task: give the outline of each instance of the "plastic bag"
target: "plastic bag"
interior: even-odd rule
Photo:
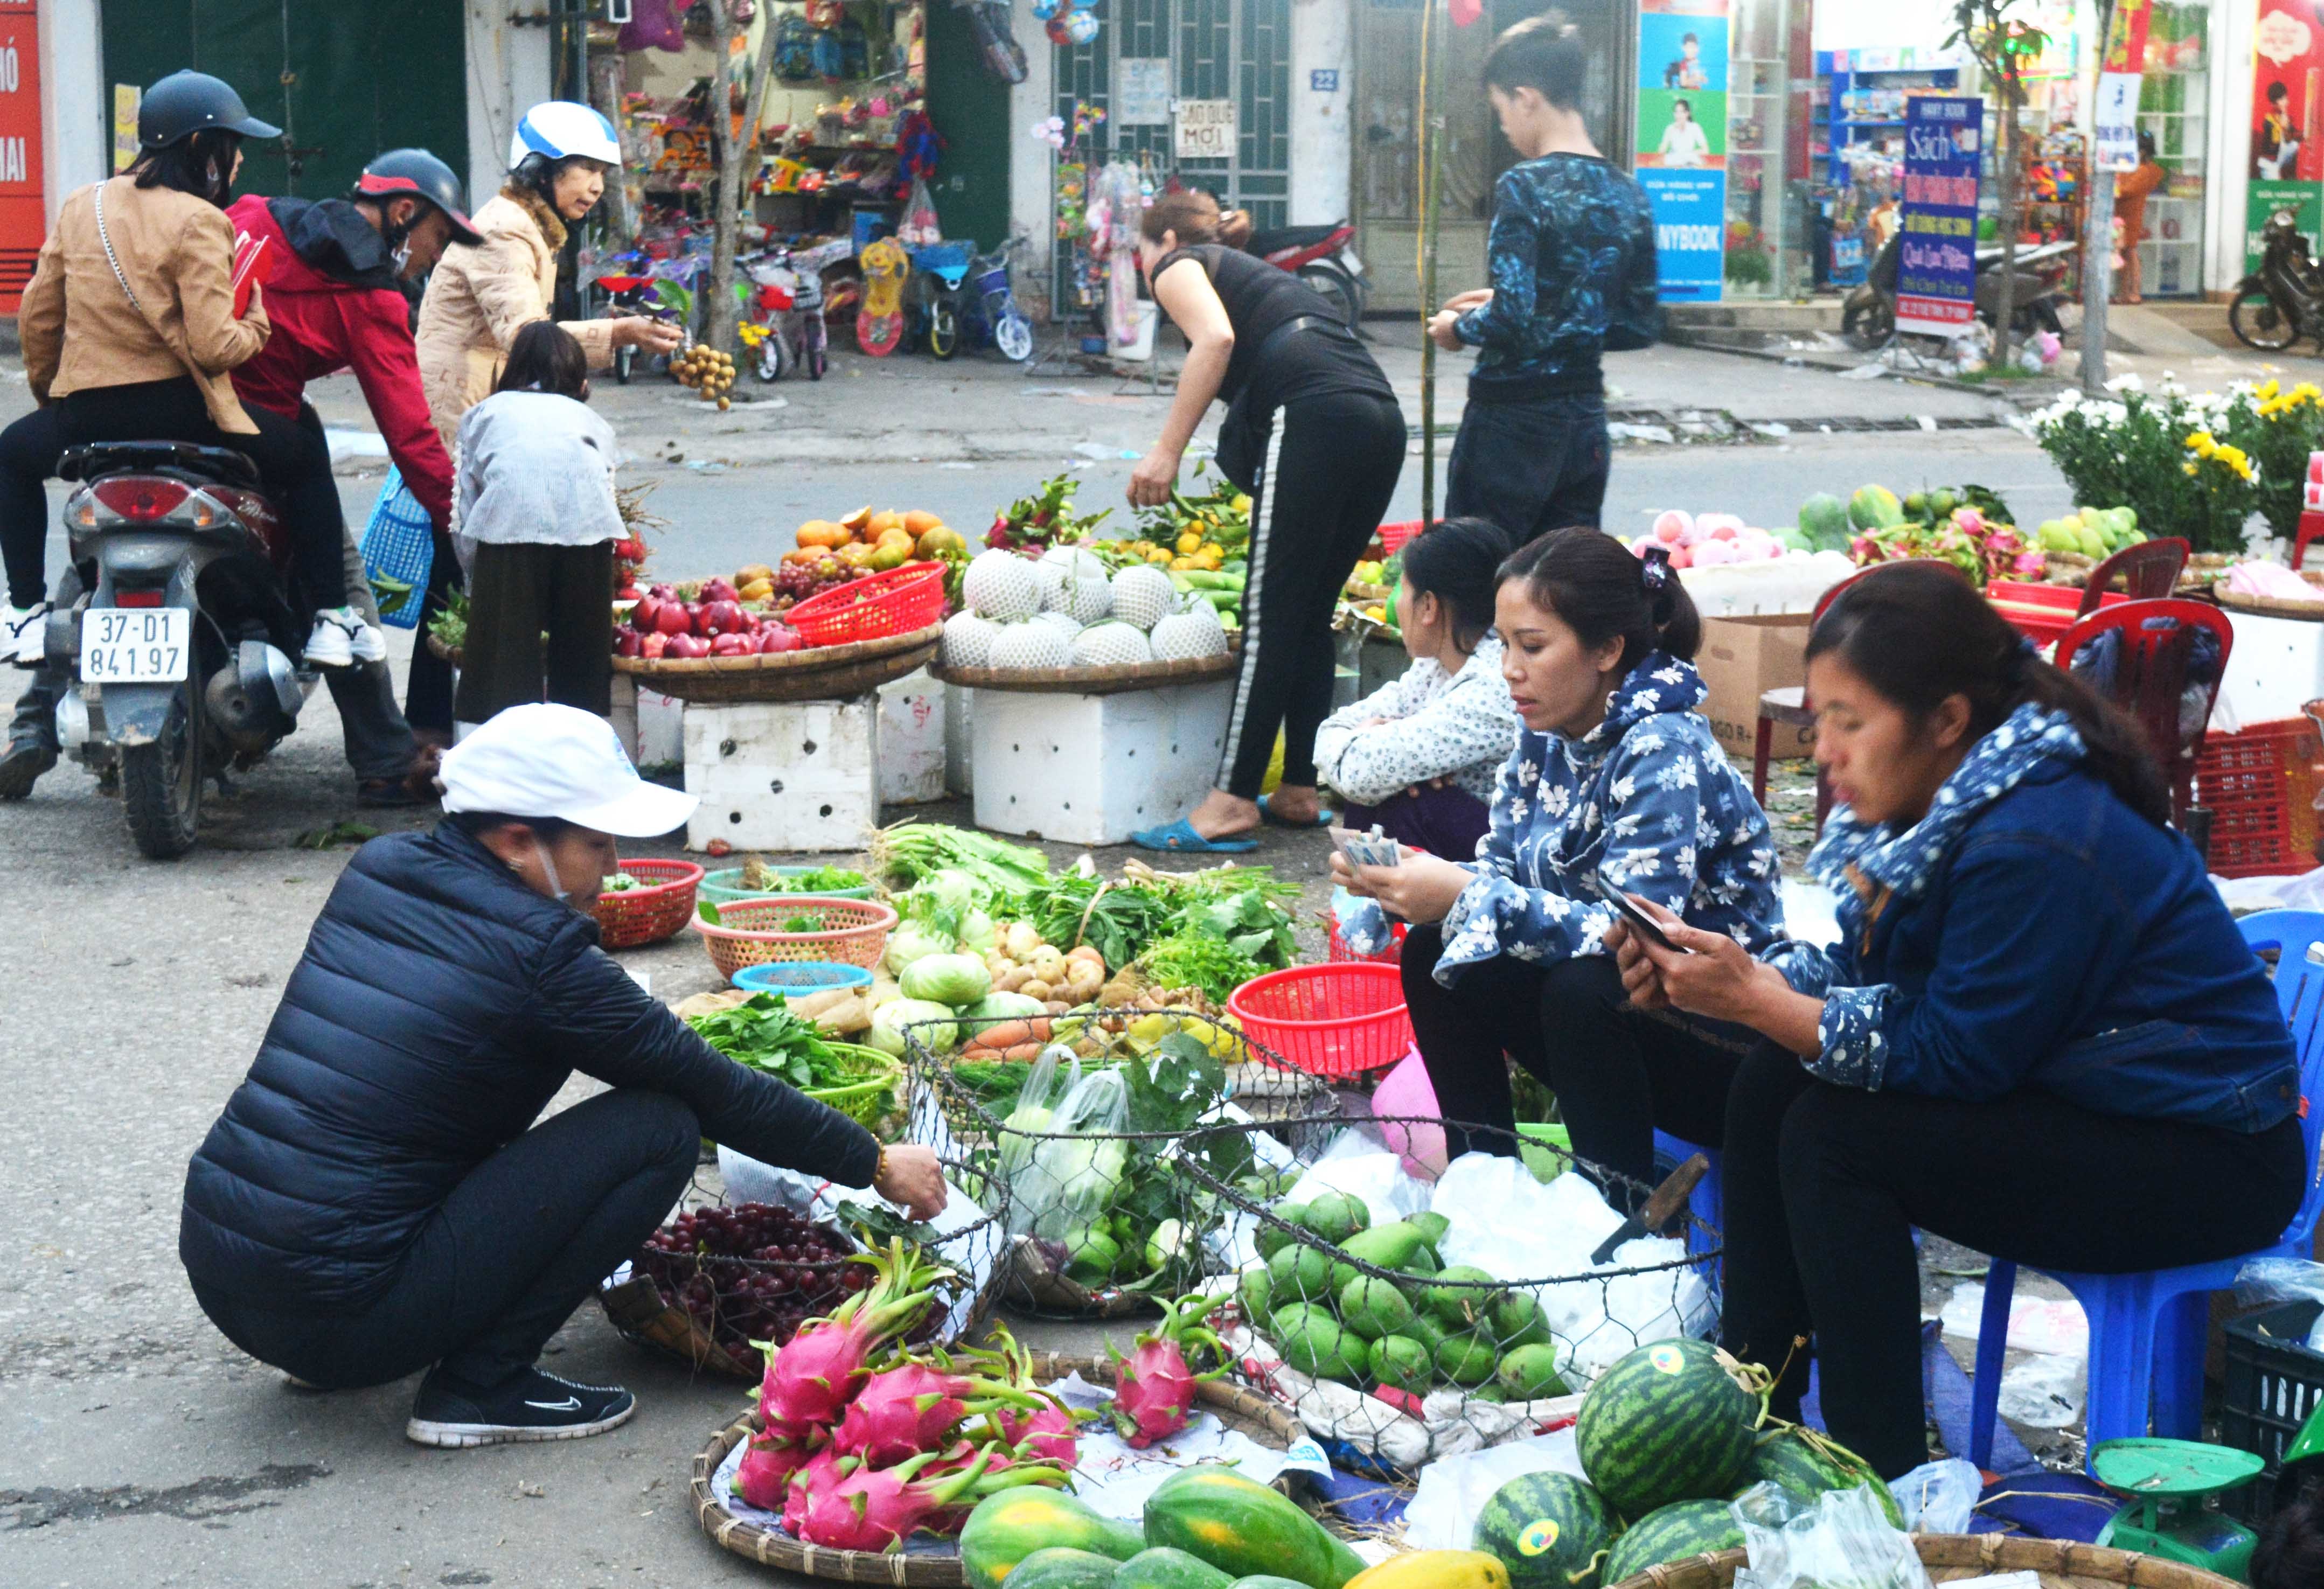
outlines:
[[[1729,1509],[1746,1535],[1750,1589],[1932,1589],[1931,1582],[1908,1536],[1890,1524],[1873,1490],[1867,1485],[1826,1492],[1807,1502],[1779,1486],[1763,1482],[1745,1492]]]
[[[1129,1116],[1129,1086],[1118,1070],[1107,1070],[1070,1080],[1053,1109],[1021,1105],[1008,1121],[1022,1134],[1003,1144],[1003,1162],[1009,1177],[1011,1234],[1028,1234],[1065,1245],[1070,1259],[1122,1182],[1127,1170],[1128,1144],[1121,1139]]]
[[[1983,1477],[1974,1464],[1957,1457],[1922,1465],[1888,1485],[1906,1520],[1907,1533],[1966,1534],[1983,1488]]]
[[[1498,1490],[1517,1477],[1545,1472],[1561,1472],[1587,1480],[1579,1459],[1574,1431],[1570,1428],[1549,1434],[1434,1461],[1421,1469],[1416,1493],[1406,1507],[1405,1544],[1415,1549],[1470,1549],[1475,1521]]]
[[[897,233],[899,240],[908,244],[931,244],[943,241],[942,228],[931,194],[924,179],[915,176]]]
[[[2236,1290],[2238,1304],[2246,1308],[2294,1300],[2311,1300],[2324,1305],[2324,1263],[2288,1257],[2264,1257],[2248,1260],[2237,1272]],[[2305,1343],[2310,1351],[2324,1351],[2324,1311],[2320,1310]]]
[[[1365,1205],[1372,1224],[1384,1224],[1431,1208],[1431,1186],[1408,1175],[1397,1154],[1387,1149],[1377,1127],[1351,1127],[1340,1134],[1287,1195],[1291,1201],[1304,1203],[1330,1189],[1360,1199]]]
[[[1373,1114],[1380,1117],[1379,1128],[1390,1149],[1398,1153],[1406,1171],[1411,1175],[1434,1180],[1442,1175],[1448,1164],[1445,1133],[1441,1125],[1403,1124],[1393,1118],[1434,1119],[1441,1116],[1431,1078],[1418,1051],[1416,1047],[1380,1080],[1372,1098]]]

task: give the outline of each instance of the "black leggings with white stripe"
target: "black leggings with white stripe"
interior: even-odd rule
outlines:
[[[1244,605],[1244,647],[1222,764],[1221,786],[1245,800],[1258,797],[1279,727],[1286,741],[1283,783],[1314,785],[1316,730],[1331,710],[1335,662],[1331,618],[1345,582],[1389,508],[1405,456],[1407,428],[1394,399],[1342,393],[1295,400],[1277,412],[1265,464],[1253,488],[1253,531],[1250,553],[1250,592]]]

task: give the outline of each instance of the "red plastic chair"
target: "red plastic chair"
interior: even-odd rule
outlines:
[[[2118,579],[2124,592],[2135,600],[2155,600],[2170,598],[2191,553],[2190,544],[2182,538],[2163,537],[2131,546],[2098,563],[2089,575],[2075,618],[2085,618],[2098,608],[2102,595],[2111,590]]]
[[[2173,820],[2182,824],[2190,801],[2191,777],[2217,700],[2220,678],[2209,682],[2200,721],[2190,736],[2181,732],[2181,708],[2196,631],[2207,630],[2217,638],[2221,679],[2232,648],[2234,633],[2226,613],[2209,604],[2181,600],[2153,600],[2125,602],[2080,620],[2059,640],[2054,654],[2056,666],[2068,670],[2081,648],[2109,631],[2120,634],[2122,649],[2111,697],[2139,721],[2159,762],[2172,783]],[[2177,620],[2170,627],[2147,628],[2151,621],[2164,619]]]

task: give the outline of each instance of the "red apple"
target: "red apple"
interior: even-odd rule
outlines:
[[[664,583],[656,583],[649,587],[648,593],[659,599],[666,601],[676,599],[676,592],[671,586]]]
[[[641,637],[640,643],[641,655],[647,659],[659,659],[665,657],[669,637],[658,631]]]
[[[639,597],[629,616],[630,624],[641,633],[654,631],[658,627],[658,616],[665,603],[661,599],[649,592]]]
[[[745,626],[742,609],[736,602],[729,598],[706,601],[701,607],[695,632],[706,638],[741,631]]]
[[[677,634],[669,637],[666,655],[677,659],[697,659],[711,655],[711,642],[696,635]]]
[[[717,635],[711,642],[711,654],[715,657],[745,656],[754,654],[754,647],[751,637],[735,631]]]
[[[634,583],[625,582],[615,592],[615,600],[634,602],[641,599],[642,593]]]
[[[656,612],[655,628],[659,633],[673,637],[688,633],[693,629],[693,620],[685,604],[671,600],[659,604]]]
[[[719,578],[713,578],[703,583],[697,599],[706,603],[715,602],[736,602],[740,597],[735,587],[728,581]]]
[[[770,620],[761,629],[757,638],[761,653],[786,653],[802,648],[803,643],[798,632],[780,621]]]
[[[642,655],[641,648],[644,638],[632,629],[622,629],[615,632],[613,642],[613,655],[627,657],[637,657]]]

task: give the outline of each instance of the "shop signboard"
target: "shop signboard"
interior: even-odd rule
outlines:
[[[2257,0],[2246,231],[2246,270],[2258,269],[2263,229],[2275,212],[2289,208],[2315,250],[2324,206],[2319,204],[2319,181],[2324,181],[2324,150],[2317,142],[2324,118],[2324,41],[2307,0]]]
[[[1914,96],[1905,101],[1904,183],[1895,318],[1898,330],[1951,338],[1968,331],[1974,320],[1975,252],[1984,102],[1978,96]]]
[[[1235,101],[1229,99],[1179,99],[1175,106],[1175,156],[1179,160],[1231,160],[1237,154]]]
[[[2107,32],[2107,48],[2101,65],[2094,106],[2093,130],[2094,158],[2101,168],[2125,173],[2137,169],[2137,115],[2151,12],[2151,0],[2115,0]]]
[[[37,12],[34,0],[0,0],[0,314],[14,315],[35,266],[46,234]]]
[[[1659,296],[1665,302],[1712,302],[1720,299],[1723,270],[1727,179],[1729,0],[1639,0],[1637,109],[1633,166],[1655,216]]]

